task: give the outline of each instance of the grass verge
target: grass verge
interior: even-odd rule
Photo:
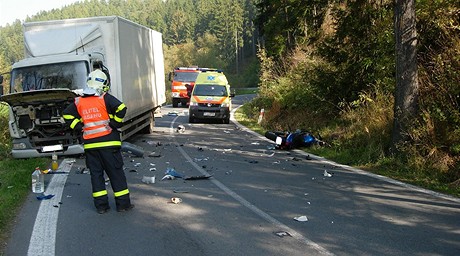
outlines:
[[[13,221],[31,190],[31,175],[33,171],[37,166],[43,169],[47,168],[49,166],[50,160],[45,158],[37,158],[33,159],[27,159],[23,160],[15,159],[7,159],[0,161],[0,221],[0,255],[4,255],[6,246],[6,243],[12,227]]]

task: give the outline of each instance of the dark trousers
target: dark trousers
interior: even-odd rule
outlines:
[[[125,208],[131,206],[126,177],[123,170],[123,161],[121,149],[94,149],[85,151],[86,159],[86,165],[90,170],[94,203],[97,209],[106,208],[109,206],[107,192],[105,184],[104,173],[105,172],[109,178],[115,196],[115,200],[117,209]]]

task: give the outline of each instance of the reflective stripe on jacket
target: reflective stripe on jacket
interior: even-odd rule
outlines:
[[[83,137],[85,140],[90,139],[101,137],[107,135],[111,133],[112,129],[109,125],[110,120],[109,115],[107,111],[103,96],[93,96],[91,97],[79,97],[75,98],[75,104],[83,122]]]

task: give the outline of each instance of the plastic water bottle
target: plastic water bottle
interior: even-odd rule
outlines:
[[[58,157],[57,154],[53,154],[52,157],[52,162],[51,167],[52,171],[56,171],[59,167],[58,161]]]
[[[45,189],[44,188],[44,175],[39,168],[38,166],[32,174],[32,192],[35,193],[43,193]]]

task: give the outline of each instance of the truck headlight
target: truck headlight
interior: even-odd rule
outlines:
[[[22,149],[26,149],[26,144],[24,143],[13,143],[13,149],[19,150]]]
[[[190,101],[189,106],[198,106],[198,103],[196,102]]]
[[[178,92],[172,92],[172,96],[173,98],[177,98],[180,97],[180,93]]]
[[[230,103],[222,103],[221,106],[222,107],[226,108],[230,107]]]

